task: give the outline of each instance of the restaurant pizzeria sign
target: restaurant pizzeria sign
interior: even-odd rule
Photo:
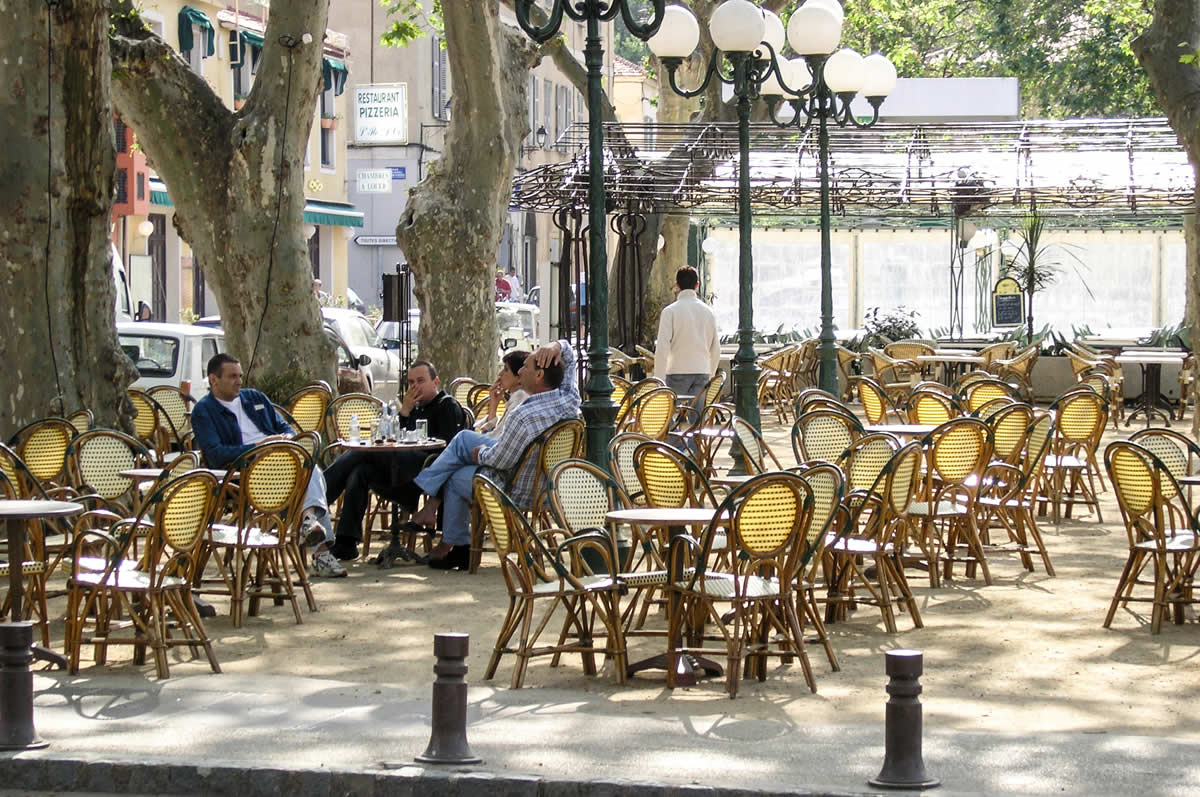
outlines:
[[[407,85],[403,83],[365,85],[356,87],[354,99],[355,105],[354,116],[355,144],[407,144]]]

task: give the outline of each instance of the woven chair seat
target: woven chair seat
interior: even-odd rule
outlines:
[[[735,581],[733,574],[715,573],[707,573],[702,582],[697,582],[693,591],[703,590],[703,595],[720,600],[768,598],[779,595],[779,582],[775,579],[769,579],[758,576],[751,576],[744,579],[740,577]],[[690,581],[680,581],[675,586],[685,590],[689,588]],[[740,582],[745,592],[735,597],[735,588]]]
[[[274,532],[265,532],[255,526],[246,530],[244,547],[277,547],[280,543],[279,535]],[[239,531],[236,526],[225,524],[213,524],[211,528],[212,532],[212,543],[220,545],[236,545],[238,541]]]
[[[578,580],[586,590],[602,590],[611,589],[616,581],[610,576],[606,575],[578,576]],[[558,580],[546,582],[540,582],[534,585],[531,591],[533,595],[556,594],[563,590],[563,584]]]
[[[109,560],[103,557],[93,556],[77,557],[78,568],[98,573],[103,572],[109,564]],[[139,565],[136,560],[122,559],[118,564],[118,569],[129,570],[139,569]]]
[[[1168,553],[1181,553],[1200,550],[1200,542],[1191,532],[1165,537],[1165,548]],[[1155,540],[1147,540],[1138,543],[1132,547],[1138,550],[1154,552],[1159,548]]]
[[[981,496],[976,499],[979,505],[989,507],[1001,507],[1013,509],[1025,506],[1025,503],[1019,499],[1009,499],[1002,501],[997,498],[987,497]]]
[[[148,590],[151,585],[151,574],[145,571],[134,569],[119,568],[108,574],[107,579],[103,572],[82,572],[72,579],[73,583],[92,585],[102,585],[109,589]],[[185,588],[189,586],[186,579],[166,576],[161,579],[162,588]]]
[[[1045,467],[1049,469],[1059,468],[1068,469],[1082,469],[1087,467],[1088,463],[1083,459],[1070,455],[1047,455],[1045,462]]]
[[[46,570],[46,563],[39,560],[27,561],[22,562],[22,574],[33,574],[44,573]],[[7,577],[10,573],[9,563],[0,563],[0,577]]]
[[[968,514],[968,509],[964,505],[949,501],[938,501],[936,507],[931,509],[930,502],[922,501],[913,501],[910,505],[908,510],[909,516],[930,517],[956,517]]]
[[[846,553],[854,555],[873,555],[880,551],[878,543],[873,539],[854,537],[847,537],[839,540],[830,547],[835,551],[841,553]],[[889,543],[883,547],[883,553],[891,553],[894,549],[893,544]]]

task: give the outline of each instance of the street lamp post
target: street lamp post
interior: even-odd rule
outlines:
[[[608,468],[608,444],[614,433],[616,407],[612,400],[613,386],[609,376],[608,337],[608,291],[604,176],[603,163],[603,119],[601,107],[603,54],[600,35],[600,23],[610,21],[620,12],[628,32],[645,41],[658,30],[664,15],[665,0],[651,0],[654,11],[649,22],[635,21],[629,0],[555,0],[545,23],[540,26],[533,24],[530,15],[535,0],[516,0],[515,11],[518,23],[527,35],[536,42],[543,43],[558,34],[564,14],[572,20],[586,22],[585,61],[587,72],[587,90],[589,153],[589,269],[587,289],[591,343],[588,353],[589,377],[586,387],[587,396],[582,405],[587,431],[587,457],[600,468]]]
[[[866,128],[877,120],[879,106],[896,83],[896,70],[887,58],[876,53],[864,59],[849,48],[834,52],[841,37],[843,11],[837,0],[808,0],[790,16],[785,39],[800,57],[790,60],[783,57],[784,29],[778,17],[746,0],[726,0],[710,17],[710,32],[717,48],[701,87],[690,91],[678,88],[675,75],[683,59],[693,52],[696,42],[674,32],[698,27],[690,11],[671,5],[661,30],[648,43],[668,71],[671,88],[683,96],[692,97],[704,90],[713,76],[731,85],[738,100],[740,165],[739,184],[739,348],[735,357],[734,380],[738,414],[758,424],[757,379],[753,348],[751,217],[749,190],[749,122],[750,100],[760,96],[766,98],[772,121],[781,126],[796,125],[807,129],[815,120],[819,125],[818,141],[821,184],[821,296],[820,387],[837,396],[836,340],[833,330],[827,121]],[[861,91],[875,110],[873,119],[863,124],[852,117],[849,102]],[[776,112],[785,99],[794,116],[784,121]],[[733,68],[731,77],[721,73],[720,50]],[[806,73],[810,76],[806,83],[799,83]]]
[[[775,124],[808,130],[815,121],[818,125],[818,157],[820,182],[821,302],[821,329],[819,339],[819,387],[834,395],[839,395],[832,300],[831,229],[828,122],[865,129],[878,122],[880,105],[896,85],[897,73],[892,63],[883,54],[875,53],[865,58],[847,47],[837,51],[844,15],[838,0],[808,0],[790,17],[787,30],[788,41],[799,57],[787,62],[781,71],[780,90],[767,97],[770,116]],[[862,123],[851,113],[851,102],[856,94],[863,94],[873,110],[872,119]],[[781,119],[778,113],[784,101],[790,108],[791,118]],[[788,83],[798,83],[806,74],[808,83],[794,90]]]

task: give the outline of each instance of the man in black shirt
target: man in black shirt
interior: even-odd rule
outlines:
[[[357,558],[357,546],[363,536],[362,523],[371,491],[399,503],[410,511],[415,510],[420,491],[410,482],[421,470],[429,452],[417,451],[390,453],[351,451],[339,457],[325,472],[328,504],[332,505],[339,495],[343,496],[341,512],[335,528],[335,540],[331,551],[336,558],[345,561]],[[465,424],[465,413],[456,400],[441,390],[436,370],[428,361],[416,361],[408,371],[408,389],[402,400],[398,419],[402,429],[414,430],[418,419],[427,419],[429,436],[449,442]],[[393,467],[401,478],[394,481]]]

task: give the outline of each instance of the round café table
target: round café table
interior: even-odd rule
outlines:
[[[716,509],[701,507],[670,508],[666,507],[635,507],[630,509],[616,510],[606,513],[606,519],[609,523],[626,524],[633,526],[668,526],[670,538],[685,533],[684,527],[705,527],[714,520]],[[722,667],[717,663],[702,657],[687,654],[679,657],[675,675],[677,684],[683,686],[694,686],[697,681],[696,670],[703,671],[704,677],[724,675]],[[646,669],[658,669],[667,670],[669,665],[667,652],[627,665],[627,677]],[[668,600],[676,599],[669,595]]]
[[[53,662],[62,668],[66,666],[65,658],[32,644],[33,623],[16,620],[21,616],[24,585],[22,567],[26,538],[26,524],[29,520],[73,516],[84,511],[83,505],[73,502],[38,500],[0,500],[0,519],[4,519],[7,530],[10,578],[10,622],[0,623],[0,750],[34,749],[48,746],[36,734],[33,719],[33,681],[30,666],[35,657]]]

